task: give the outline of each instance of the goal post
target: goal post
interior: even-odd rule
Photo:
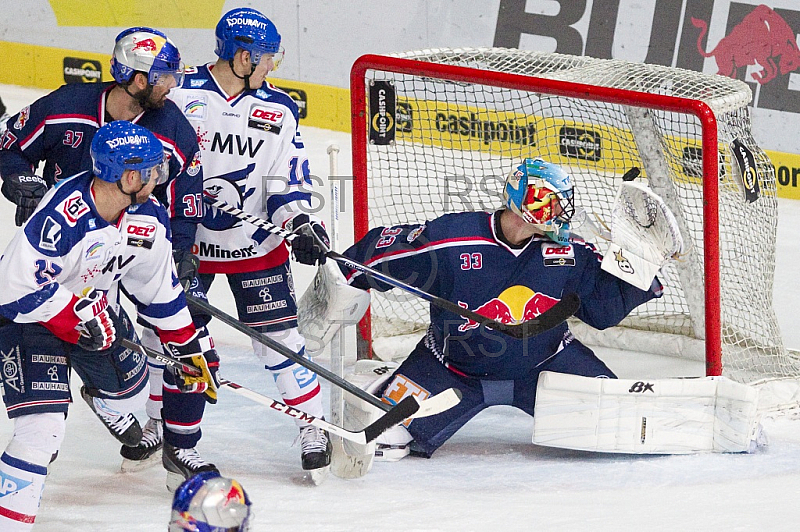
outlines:
[[[574,323],[575,335],[590,342],[659,353],[670,345],[680,356],[704,357],[707,375],[725,375],[741,382],[797,377],[800,364],[784,347],[772,305],[777,209],[775,171],[768,158],[752,137],[749,110],[751,91],[745,83],[730,78],[656,65],[500,48],[440,49],[359,57],[351,71],[352,137],[355,239],[362,237],[371,227],[420,222],[451,212],[500,208],[504,176],[520,158],[538,156],[562,165],[574,176],[576,205],[607,220],[620,178],[630,167],[639,166],[649,186],[662,196],[675,214],[690,250],[686,258],[664,269],[666,296],[639,307],[615,330],[598,332]],[[371,312],[361,324],[360,335],[368,345],[423,331],[429,317],[425,304],[391,292],[373,295]],[[592,236],[584,226],[573,230],[589,240]]]

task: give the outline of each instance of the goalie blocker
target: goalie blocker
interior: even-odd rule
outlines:
[[[538,382],[534,415],[533,443],[544,446],[599,452],[642,454],[683,454],[703,452],[752,452],[764,444],[757,412],[758,392],[755,388],[720,377],[680,379],[641,380],[593,378],[542,371]]]

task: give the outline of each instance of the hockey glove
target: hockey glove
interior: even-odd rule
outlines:
[[[80,321],[79,326],[81,330],[77,345],[86,351],[103,351],[116,348],[121,341],[124,330],[121,320],[113,309],[109,307],[106,294],[96,289],[92,289],[76,302],[73,310]]]
[[[326,254],[330,248],[330,240],[324,228],[321,223],[311,220],[307,214],[300,214],[291,220],[289,229],[296,235],[291,244],[294,257],[300,263],[309,265],[324,264],[326,259]]]
[[[178,277],[181,284],[185,292],[189,290],[197,274],[200,262],[199,258],[187,250],[179,249],[173,249],[173,259],[175,263]]]
[[[46,182],[40,177],[30,173],[23,173],[21,174],[15,174],[4,177],[0,190],[5,197],[17,205],[15,217],[15,224],[21,227],[31,215],[36,208],[48,189]]]
[[[182,393],[193,393],[204,394],[206,401],[215,405],[217,401],[217,391],[219,387],[219,378],[217,374],[219,367],[219,358],[213,346],[213,341],[205,328],[201,328],[187,341],[181,344],[170,342],[165,344],[166,349],[177,358],[191,363],[202,371],[202,376],[192,376],[180,373],[176,375],[177,386]]]

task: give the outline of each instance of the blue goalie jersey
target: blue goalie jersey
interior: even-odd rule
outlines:
[[[662,294],[658,281],[650,291],[643,291],[601,270],[601,256],[593,245],[573,236],[568,245],[562,246],[543,236],[535,236],[520,248],[510,247],[499,235],[499,213],[478,212],[449,214],[423,224],[376,228],[343,254],[426,291],[502,323],[518,323],[535,318],[550,308],[566,294],[576,293],[583,303],[575,316],[595,328],[602,329],[616,325],[634,308]],[[470,376],[498,380],[515,379],[532,371],[574,339],[566,322],[540,335],[520,340],[480,326],[476,322],[431,305],[431,324],[425,340],[426,346],[454,371]],[[364,289],[388,290],[392,287],[371,279],[358,272],[342,268],[351,285]]]

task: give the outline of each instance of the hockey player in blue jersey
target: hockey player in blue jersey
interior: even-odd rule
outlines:
[[[575,317],[600,330],[618,324],[632,309],[662,294],[661,284],[655,278],[649,290],[641,290],[601,269],[601,257],[595,246],[570,233],[570,222],[575,210],[572,179],[560,166],[538,159],[526,159],[509,174],[504,189],[505,208],[494,212],[469,212],[445,215],[422,224],[373,228],[344,255],[376,268],[436,295],[506,324],[535,319],[567,294],[578,293],[582,304]],[[459,405],[439,415],[415,419],[405,428],[399,425],[380,438],[376,456],[391,460],[403,457],[411,450],[427,458],[470,419],[491,405],[512,405],[533,416],[537,377],[544,370],[585,376],[615,378],[614,373],[588,348],[576,340],[565,323],[532,338],[514,339],[436,306],[430,306],[431,322],[425,337],[391,376],[373,383],[370,389],[392,405],[410,393],[428,397],[453,386],[464,393]],[[385,291],[391,287],[352,270],[342,269],[352,287]]]
[[[121,32],[116,38],[110,70],[115,82],[95,84],[68,84],[39,99],[10,118],[0,146],[0,173],[3,195],[16,204],[16,222],[19,226],[28,218],[46,191],[61,179],[91,168],[90,147],[93,136],[99,127],[113,120],[129,120],[152,131],[163,144],[169,165],[169,176],[166,182],[155,187],[154,194],[166,208],[170,217],[174,257],[182,283],[200,297],[205,297],[194,282],[198,263],[191,251],[197,227],[203,215],[202,190],[203,173],[196,133],[180,111],[166,96],[169,91],[183,82],[183,68],[178,47],[161,32],[152,28],[134,27]],[[150,395],[146,408],[149,419],[144,428],[143,440],[138,447],[121,447],[124,470],[135,470],[152,463],[163,443],[162,402],[162,365],[150,362]],[[198,398],[179,397],[177,406],[167,399],[166,417],[180,427],[181,434],[168,437],[174,446],[191,450],[197,442],[205,403]],[[160,349],[158,339],[151,329],[146,328],[141,339],[149,348]],[[40,161],[45,161],[41,178],[33,173]],[[205,318],[197,317],[196,326],[204,325]]]
[[[92,170],[61,181],[43,197],[41,204],[8,245],[0,261],[0,274],[5,286],[0,295],[0,349],[4,362],[2,381],[7,414],[14,421],[14,433],[0,460],[0,476],[3,480],[3,496],[0,500],[0,529],[11,532],[32,530],[50,463],[55,460],[64,437],[66,414],[71,400],[70,371],[74,370],[82,380],[81,395],[109,431],[126,446],[136,446],[143,432],[132,412],[143,406],[147,396],[147,361],[139,354],[120,345],[122,338],[137,340],[132,324],[119,302],[122,287],[136,304],[137,313],[157,328],[160,340],[171,354],[203,369],[201,378],[177,377],[181,391],[216,400],[218,359],[206,330],[194,328],[172,259],[171,232],[167,211],[150,193],[168,177],[162,143],[151,131],[129,122],[115,121],[100,128],[91,143]]]
[[[185,84],[169,94],[197,130],[203,152],[204,183],[206,192],[287,229],[309,228],[323,239],[327,239],[324,228],[311,214],[311,186],[308,159],[298,125],[298,106],[286,93],[266,82],[265,78],[282,57],[281,38],[273,23],[255,9],[237,8],[223,15],[215,29],[217,61],[187,70]],[[304,353],[305,341],[297,329],[297,313],[288,248],[283,240],[262,230],[257,230],[216,209],[209,209],[197,233],[194,251],[199,257],[202,286],[208,291],[217,274],[225,275],[236,302],[239,320],[274,338],[296,352]],[[316,417],[324,415],[317,375],[257,342],[253,342],[254,351],[273,376],[284,402]],[[330,446],[325,432],[298,419],[302,466],[313,479],[321,480],[329,468]],[[310,265],[324,257],[310,234],[303,234],[293,241],[292,250],[297,260]]]

